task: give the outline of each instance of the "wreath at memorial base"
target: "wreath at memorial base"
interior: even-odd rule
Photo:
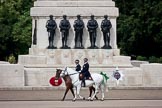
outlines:
[[[60,86],[62,83],[62,79],[61,78],[57,79],[54,77],[52,77],[49,81],[49,83],[53,86]]]

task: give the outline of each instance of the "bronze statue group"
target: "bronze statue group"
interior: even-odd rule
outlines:
[[[83,30],[85,27],[83,20],[82,20],[80,15],[77,15],[77,19],[74,21],[74,25],[73,25],[75,33],[75,47],[73,48],[79,48],[83,49],[84,48],[83,43]],[[103,34],[104,44],[103,49],[111,49],[110,42],[110,30],[112,26],[112,25],[107,15],[104,15],[104,20],[102,20],[101,25],[101,30]],[[88,20],[87,26],[90,38],[90,40],[91,46],[88,48],[93,49],[99,48],[95,45],[96,41],[97,33],[98,24],[94,17],[96,16],[92,15],[90,16],[90,20]],[[67,45],[67,42],[69,34],[69,30],[71,27],[69,20],[67,20],[67,16],[65,15],[63,15],[63,19],[60,22],[59,26],[62,37],[62,47],[60,48],[67,49],[71,48]],[[47,21],[46,26],[48,34],[49,46],[46,48],[51,49],[55,49],[53,42],[54,42],[55,31],[57,27],[57,25],[54,19],[53,20],[53,15],[49,15],[50,19]]]

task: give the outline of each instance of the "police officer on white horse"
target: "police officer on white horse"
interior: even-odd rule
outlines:
[[[92,80],[89,70],[89,66],[88,59],[86,58],[84,58],[84,64],[82,69],[81,72],[80,76],[82,80],[82,87],[83,87],[87,86],[85,84],[85,80],[90,79],[88,80]]]

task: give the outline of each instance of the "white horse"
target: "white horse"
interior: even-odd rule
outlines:
[[[106,83],[104,76],[100,74],[96,73],[92,73],[91,76],[93,80],[85,80],[86,86],[87,87],[93,86],[93,84],[95,88],[95,92],[93,96],[91,97],[87,97],[89,98],[87,99],[92,101],[98,92],[99,89],[101,89],[101,97],[102,95],[101,99],[103,102],[104,98],[104,90],[106,85],[105,81]],[[69,75],[72,80],[72,83],[75,89],[74,88],[75,92],[74,90],[75,94],[75,97],[73,99],[74,102],[76,100],[78,96],[83,99],[85,99],[81,96],[80,95],[81,84],[82,82],[79,78],[79,73],[76,71],[70,68],[66,67],[64,71],[63,69],[60,75],[60,76],[65,75]]]

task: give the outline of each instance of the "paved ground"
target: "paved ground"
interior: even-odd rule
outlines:
[[[103,101],[92,101],[94,102],[88,101],[78,101],[74,102],[70,101],[63,101],[65,102],[59,101],[0,101],[0,108],[162,108],[162,100],[107,100]]]
[[[14,90],[10,91],[0,90],[0,108],[162,108],[162,90],[109,90],[109,92],[106,92],[105,95],[105,101],[95,100],[91,102],[92,101],[80,100],[73,102],[71,101],[72,97],[71,93],[69,92],[67,96],[65,101],[60,101],[63,95],[64,91],[65,90],[33,90],[35,91],[29,90]],[[85,89],[81,91],[82,96],[87,97],[88,97],[88,91],[89,90]],[[98,95],[99,99],[100,97],[100,92]]]
[[[38,100],[45,101],[58,101],[62,99],[64,92],[64,90],[33,90],[35,91],[29,90],[14,90],[10,91],[0,90],[0,100],[13,100],[29,100],[40,101]],[[128,100],[162,100],[162,90],[109,90],[109,92],[105,92],[105,99],[108,100],[119,100],[119,99],[123,100],[127,99],[126,100],[130,99]],[[88,97],[89,91],[87,89],[81,90],[81,95],[85,97]],[[67,95],[66,100],[71,100],[73,98],[71,93],[69,92]],[[99,99],[101,96],[100,92],[98,95]]]

